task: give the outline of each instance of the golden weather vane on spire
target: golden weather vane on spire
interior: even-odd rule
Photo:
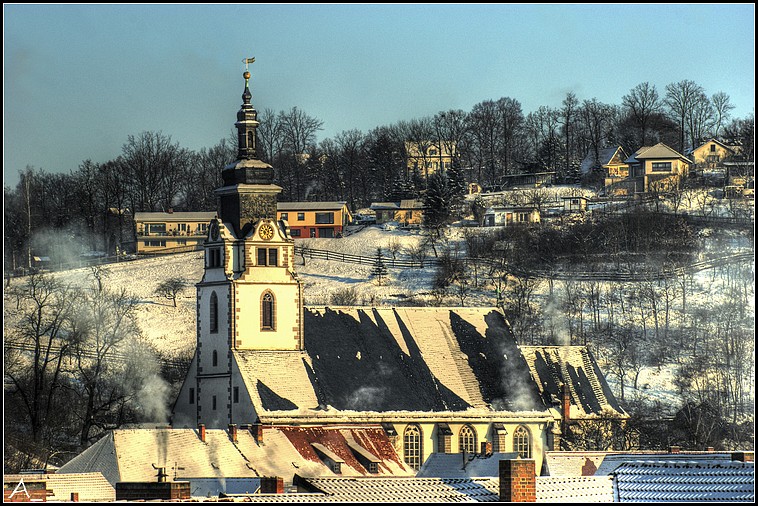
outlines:
[[[255,62],[255,58],[253,57],[249,58],[245,58],[242,60],[245,64],[246,66],[246,70],[248,70],[248,65]]]

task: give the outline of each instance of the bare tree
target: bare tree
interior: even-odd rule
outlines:
[[[677,148],[678,152],[683,152],[686,146],[688,141],[695,142],[695,139],[689,139],[686,137],[687,129],[687,119],[690,115],[698,99],[704,92],[702,87],[690,80],[683,80],[679,82],[666,85],[666,93],[664,101],[669,110],[670,114],[678,123],[680,131],[680,139]]]
[[[714,94],[711,99],[714,109],[714,115],[715,115],[713,127],[713,134],[716,138],[719,135],[721,128],[726,120],[730,118],[730,111],[734,109],[735,107],[730,101],[729,95],[721,91]]]
[[[158,295],[167,298],[173,302],[173,307],[177,307],[176,300],[178,295],[186,288],[187,284],[185,280],[181,278],[173,277],[163,281],[156,287],[155,292]]]
[[[622,99],[622,104],[633,123],[639,130],[639,146],[646,146],[648,138],[648,131],[655,115],[662,112],[663,106],[655,86],[648,82],[644,82],[639,84],[626,95]]]

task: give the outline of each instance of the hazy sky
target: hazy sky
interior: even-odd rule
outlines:
[[[567,92],[574,91],[580,100],[595,98],[602,102],[620,104],[623,96],[640,82],[652,82],[663,96],[667,84],[690,78],[711,94],[722,90],[732,98],[734,118],[754,113],[755,79],[755,4],[523,5],[494,4],[256,5],[88,5],[3,5],[4,184],[16,185],[19,171],[28,165],[50,172],[70,172],[87,158],[100,163],[117,157],[129,135],[158,130],[192,151],[213,146],[232,132],[244,85],[242,58],[253,57],[251,87],[255,109],[289,110],[294,105],[325,123],[318,140],[352,129],[367,130],[452,109],[468,111],[479,101],[509,97],[519,100],[525,115],[542,105],[559,107]]]

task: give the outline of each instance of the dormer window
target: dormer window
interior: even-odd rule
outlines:
[[[344,460],[320,443],[311,443],[311,445],[318,457],[336,474],[341,474],[341,464],[345,462]]]

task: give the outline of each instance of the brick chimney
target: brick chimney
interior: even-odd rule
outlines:
[[[561,387],[562,388],[561,411],[562,423],[565,425],[569,423],[570,417],[570,413],[571,399],[570,392],[568,384],[564,382]]]
[[[534,459],[512,459],[499,461],[499,473],[500,489],[499,500],[502,502],[536,502],[536,486],[535,463]]]
[[[706,451],[709,452],[714,452],[714,447],[712,446],[710,446],[706,448]]]
[[[229,434],[230,438],[233,443],[237,443],[238,441],[238,432],[237,425],[235,424],[229,424]]]
[[[200,425],[199,423],[198,429],[199,437],[202,442],[206,442],[206,429],[205,425],[201,423]]]
[[[733,452],[731,455],[731,461],[748,462],[754,462],[754,452],[749,451],[747,452]]]
[[[71,502],[79,502],[79,493],[77,492],[72,492],[71,495]]]
[[[669,451],[670,454],[679,454],[681,449],[680,446],[670,446]]]
[[[250,429],[253,437],[258,444],[262,444],[263,442],[263,425],[261,424],[251,424]]]
[[[260,492],[262,494],[268,493],[269,494],[284,494],[283,478],[279,477],[261,477]]]

